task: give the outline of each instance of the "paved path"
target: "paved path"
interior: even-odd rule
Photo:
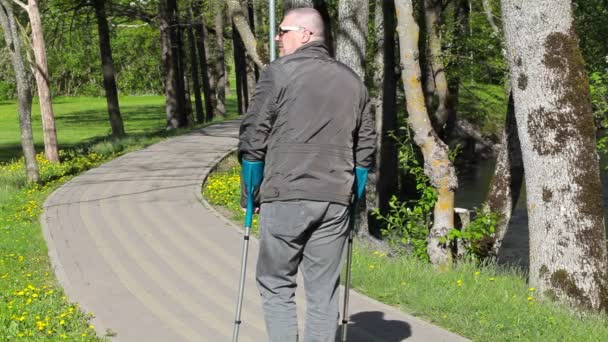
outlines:
[[[201,183],[212,168],[220,159],[235,148],[238,122],[233,121],[215,125],[194,133],[161,142],[143,150],[127,154],[75,178],[54,192],[45,203],[42,221],[52,263],[69,299],[95,315],[93,322],[99,334],[104,335],[107,329],[116,333],[115,341],[151,342],[198,341],[231,341],[240,263],[242,237],[238,229],[202,201],[200,195]],[[348,341],[462,341],[460,337],[353,292],[351,296],[351,326]],[[265,329],[253,275],[257,256],[257,240],[253,239],[251,243],[240,341],[265,341]],[[303,304],[302,292],[298,291],[298,302]]]

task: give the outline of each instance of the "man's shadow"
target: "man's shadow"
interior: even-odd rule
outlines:
[[[384,320],[384,312],[374,311],[368,311],[354,314],[350,316],[347,332],[347,342],[398,342],[404,340],[412,335],[410,325],[404,321],[390,320]],[[336,342],[341,341],[342,329],[340,325],[337,336]]]

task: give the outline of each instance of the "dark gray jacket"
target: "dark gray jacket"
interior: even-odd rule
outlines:
[[[371,112],[366,88],[358,76],[347,66],[331,58],[322,42],[311,42],[301,47],[292,54],[278,59],[267,66],[257,84],[255,94],[240,128],[239,156],[248,160],[265,161],[264,179],[261,188],[261,202],[293,200],[305,200],[324,201],[349,205],[352,195],[355,166],[368,168],[372,167],[376,142],[375,121]]]

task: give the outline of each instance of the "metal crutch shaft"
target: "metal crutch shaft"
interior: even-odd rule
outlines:
[[[348,245],[347,250],[347,264],[344,294],[343,312],[342,319],[342,327],[341,342],[346,342],[347,340],[348,316],[349,294],[351,275],[352,254],[353,246],[354,233],[356,212],[356,202],[352,210],[351,217],[351,221],[349,229]]]
[[[235,318],[233,333],[233,342],[237,342],[241,320],[242,303],[244,294],[244,288],[245,282],[248,251],[250,231],[250,227],[245,227],[245,231],[242,250],[241,261],[241,266],[237,307]]]

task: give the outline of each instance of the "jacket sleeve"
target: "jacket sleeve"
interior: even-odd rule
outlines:
[[[371,109],[370,101],[367,94],[367,91],[364,91],[362,110],[360,120],[357,131],[355,150],[356,166],[369,169],[373,168],[375,160],[376,140],[376,125],[373,111]]]
[[[241,124],[239,136],[239,144],[238,148],[239,160],[243,158],[252,161],[264,161],[266,153],[268,137],[272,127],[273,117],[275,114],[277,79],[276,65],[270,63],[263,72],[256,86],[255,92],[246,115]]]

